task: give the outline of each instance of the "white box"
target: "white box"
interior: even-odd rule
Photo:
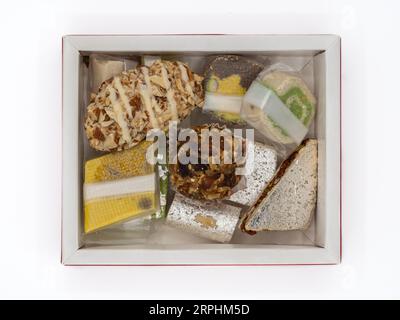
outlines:
[[[335,35],[109,35],[73,35],[63,37],[63,110],[62,223],[62,263],[66,265],[279,265],[338,264],[341,259],[341,46],[340,37]],[[82,78],[81,74],[82,56],[91,52],[146,53],[172,53],[176,54],[187,52],[203,54],[210,53],[264,54],[283,57],[302,56],[312,58],[314,77],[314,88],[318,101],[317,115],[315,121],[315,134],[319,142],[318,195],[316,215],[313,231],[315,236],[312,245],[252,244],[215,244],[207,243],[185,244],[158,244],[93,247],[83,248],[81,236],[82,185],[83,181],[82,168],[83,132],[80,117],[80,108],[82,101],[80,90]]]

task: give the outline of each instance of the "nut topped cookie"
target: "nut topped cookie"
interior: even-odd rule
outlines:
[[[128,149],[136,145],[146,137],[146,133],[152,128],[166,129],[170,121],[179,121],[187,117],[195,107],[202,107],[204,95],[201,83],[204,78],[192,72],[187,65],[178,61],[165,61],[157,60],[150,66],[139,66],[134,69],[126,71],[102,83],[97,94],[92,94],[90,103],[87,109],[87,114],[85,124],[86,133],[90,144],[94,149],[102,151],[111,151]]]

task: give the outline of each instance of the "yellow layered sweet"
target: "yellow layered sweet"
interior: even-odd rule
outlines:
[[[146,160],[146,152],[151,142],[144,141],[135,147],[128,150],[109,154],[86,162],[85,169],[84,196],[84,232],[88,233],[110,225],[130,219],[134,217],[154,213],[157,209],[157,203],[155,194],[155,177],[154,166],[150,165]]]

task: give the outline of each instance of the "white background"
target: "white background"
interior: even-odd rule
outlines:
[[[116,1],[50,1],[5,1],[0,12],[0,86],[1,182],[0,227],[0,298],[266,298],[400,298],[400,200],[400,142],[400,49],[399,40],[400,18],[398,1],[276,1],[180,1]],[[61,149],[61,35],[76,33],[334,33],[342,36],[343,76],[343,264],[336,266],[274,267],[64,267],[60,263]]]

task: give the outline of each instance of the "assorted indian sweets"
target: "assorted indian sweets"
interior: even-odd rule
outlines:
[[[92,93],[86,112],[84,127],[90,147],[104,154],[86,162],[84,168],[83,204],[84,210],[84,233],[91,233],[135,218],[164,219],[167,225],[218,242],[229,242],[236,230],[252,234],[257,232],[303,230],[310,225],[316,206],[317,182],[317,141],[306,137],[316,111],[316,99],[300,75],[294,71],[264,64],[252,58],[235,55],[222,55],[206,58],[207,63],[202,74],[196,73],[183,61],[162,59],[156,56],[145,56],[129,70],[115,59],[91,60]],[[237,131],[238,126],[244,131],[254,130],[259,138],[254,142],[254,133],[243,138]],[[145,139],[155,131],[166,134],[165,140],[158,135],[157,143]],[[190,121],[206,118],[203,123],[191,126]],[[169,132],[173,123],[177,127],[176,137]]]

